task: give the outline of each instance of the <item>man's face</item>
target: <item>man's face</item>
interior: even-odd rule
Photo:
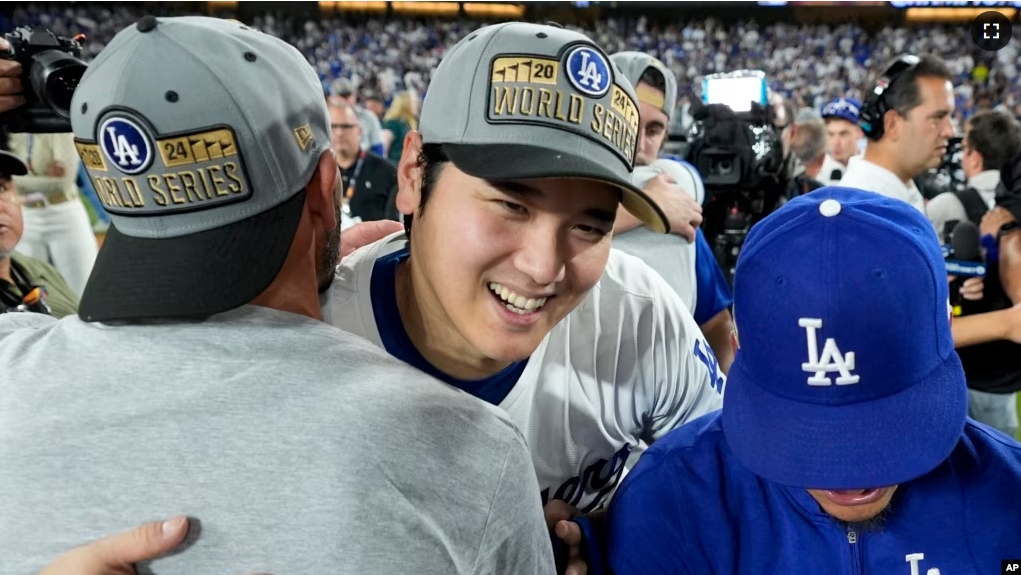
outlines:
[[[332,145],[334,152],[344,157],[352,157],[360,152],[361,128],[356,112],[350,107],[341,108],[330,106],[329,109],[331,121],[332,137]]]
[[[638,151],[634,162],[636,166],[650,165],[656,161],[667,135],[667,128],[669,121],[668,115],[659,108],[639,99],[640,126]],[[654,88],[643,82],[638,85],[639,90],[654,92],[662,99],[663,92]]]
[[[860,127],[846,120],[838,118],[830,118],[826,120],[827,148],[829,155],[842,164],[846,165],[851,157],[855,155],[858,142],[863,135]]]
[[[579,304],[603,273],[609,254],[613,223],[620,193],[609,186],[580,180],[556,179],[493,183],[467,175],[448,162],[442,169],[424,208],[415,207],[410,264],[417,306],[438,349],[452,349],[476,366],[505,365],[531,356],[548,332]]]
[[[10,256],[21,239],[23,232],[23,221],[20,201],[14,183],[8,177],[0,175],[0,260]]]
[[[916,79],[922,99],[922,103],[903,116],[893,112],[898,117],[894,124],[895,128],[891,135],[898,144],[896,153],[905,169],[904,173],[920,174],[929,169],[937,168],[945,155],[950,138],[954,136],[954,130],[951,119],[955,106],[952,86],[950,82],[941,78],[923,77]]]
[[[962,150],[961,167],[966,177],[970,178],[984,171],[984,161],[982,157],[975,148],[971,145],[970,140],[971,128],[970,124],[966,124],[965,131],[965,136],[962,141]]]
[[[822,490],[808,490],[809,494],[818,502],[823,511],[838,520],[848,523],[859,523],[866,522],[875,518],[887,508],[897,488],[896,486],[876,489],[865,489],[840,491]]]
[[[385,113],[385,107],[382,101],[374,98],[371,98],[365,101],[365,107],[378,117],[382,118]]]

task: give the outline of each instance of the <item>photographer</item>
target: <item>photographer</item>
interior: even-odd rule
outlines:
[[[50,314],[58,318],[77,313],[77,297],[57,271],[46,262],[15,252],[15,248],[21,240],[24,227],[20,198],[12,177],[27,174],[27,168],[21,160],[9,153],[0,151],[0,313],[11,311],[27,311]]]

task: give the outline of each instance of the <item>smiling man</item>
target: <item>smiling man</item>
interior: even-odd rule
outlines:
[[[859,121],[868,141],[864,155],[851,157],[846,171],[840,181],[840,186],[866,190],[906,201],[924,213],[925,200],[912,179],[928,170],[938,167],[946,153],[949,141],[955,134],[951,118],[955,108],[951,72],[943,62],[932,56],[905,55],[898,58],[881,74],[863,104]]]
[[[508,412],[529,442],[544,504],[558,499],[583,512],[598,510],[611,496],[629,461],[670,429],[720,407],[725,378],[716,359],[681,299],[657,273],[638,259],[610,248],[612,232],[620,203],[650,229],[663,233],[668,228],[661,211],[630,181],[640,124],[637,99],[629,81],[602,51],[585,36],[555,26],[509,23],[480,28],[450,50],[436,71],[421,111],[420,130],[407,135],[398,173],[397,207],[404,213],[407,230],[364,248],[343,259],[334,284],[322,299],[325,320],[363,337],[417,368]]]
[[[727,400],[720,413],[709,415],[672,433],[650,448],[624,481],[609,509],[609,560],[615,575],[659,573],[732,575],[769,572],[793,575],[826,573],[947,574],[988,572],[1002,559],[1016,556],[1021,538],[1021,499],[1013,495],[1021,484],[1021,445],[990,428],[967,418],[966,377],[954,348],[942,252],[934,231],[921,214],[905,203],[865,191],[828,187],[794,199],[751,229],[735,274],[735,316],[742,338],[728,381]]]

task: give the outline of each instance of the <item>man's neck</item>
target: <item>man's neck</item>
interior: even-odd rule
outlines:
[[[351,167],[355,163],[361,153],[359,152],[349,155],[338,151],[335,155],[335,159],[338,166],[342,169],[346,169]]]
[[[511,364],[482,356],[457,331],[443,312],[435,297],[428,289],[416,290],[414,285],[424,285],[425,279],[415,274],[410,258],[398,266],[395,276],[395,286],[401,323],[416,349],[433,367],[450,376],[465,381],[480,380],[500,372]]]
[[[903,167],[899,166],[896,162],[898,155],[895,150],[890,150],[874,142],[870,142],[864,153],[863,159],[878,166],[886,169],[891,172],[906,186],[916,174],[909,174]]]
[[[9,256],[8,257],[0,258],[0,279],[9,283],[13,284],[13,280],[11,270],[11,260]]]

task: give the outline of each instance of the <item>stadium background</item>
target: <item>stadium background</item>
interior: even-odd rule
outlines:
[[[979,109],[1001,108],[1021,118],[1021,84],[1017,36],[999,52],[984,52],[974,45],[968,28],[977,14],[997,9],[1016,24],[1021,1],[1011,2],[776,2],[469,2],[296,1],[274,2],[0,3],[0,25],[5,32],[27,24],[46,26],[61,35],[85,34],[83,58],[89,62],[118,31],[146,14],[165,15],[202,14],[233,18],[285,40],[300,49],[318,71],[326,92],[336,78],[350,78],[363,97],[374,93],[388,107],[395,94],[409,89],[420,98],[427,92],[431,72],[451,45],[478,26],[503,20],[552,21],[586,33],[610,53],[635,49],[656,55],[674,71],[679,81],[678,112],[670,129],[672,140],[679,140],[691,119],[686,109],[699,92],[703,74],[754,68],[765,72],[771,89],[791,99],[795,108],[820,108],[827,100],[841,96],[861,99],[876,71],[895,56],[905,52],[935,54],[943,59],[955,75],[956,127]]]

